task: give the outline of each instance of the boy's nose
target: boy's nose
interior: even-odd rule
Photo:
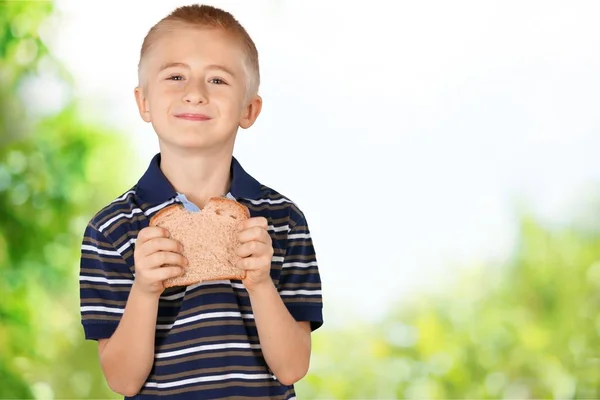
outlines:
[[[185,94],[183,99],[185,103],[192,104],[200,104],[208,102],[206,96],[202,88],[195,87],[197,88],[190,88]]]

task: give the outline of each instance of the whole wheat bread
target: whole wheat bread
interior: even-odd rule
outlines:
[[[235,253],[239,245],[237,225],[242,221],[250,217],[249,210],[243,205],[234,200],[219,197],[215,197],[210,199],[204,209],[199,212],[189,212],[181,204],[174,204],[163,209],[151,218],[149,226],[157,226],[167,229],[171,237],[183,244],[183,254],[187,259],[189,263],[182,276],[168,279],[164,283],[165,287],[186,286],[203,281],[227,279],[245,279],[245,271],[235,267],[236,262],[241,258]]]

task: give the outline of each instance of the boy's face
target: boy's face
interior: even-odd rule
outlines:
[[[244,65],[244,53],[236,39],[221,29],[201,29],[196,27],[180,26],[161,33],[142,61],[141,72],[141,87],[137,87],[135,91],[136,99],[140,113],[144,121],[152,123],[161,143],[161,147],[217,150],[225,146],[232,149],[238,127],[247,128],[252,125],[260,113],[261,103],[260,97],[247,98],[247,77]]]

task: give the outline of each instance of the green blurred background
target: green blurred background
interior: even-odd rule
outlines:
[[[314,335],[314,350],[310,374],[296,386],[299,398],[347,399],[436,398],[600,398],[600,225],[588,222],[593,213],[556,228],[522,213],[517,246],[508,264],[468,266],[446,291],[403,301],[380,324],[354,323],[338,328],[325,326]],[[24,84],[40,76],[51,77],[70,90],[75,83],[39,37],[45,20],[53,11],[52,2],[18,2],[2,2],[0,16],[0,277],[0,398],[81,398],[121,398],[108,390],[99,368],[95,343],[84,341],[79,318],[78,289],[78,259],[82,230],[93,213],[127,188],[133,178],[114,173],[125,166],[126,136],[85,122],[74,97],[52,112],[37,112],[28,108],[27,99],[19,95]]]

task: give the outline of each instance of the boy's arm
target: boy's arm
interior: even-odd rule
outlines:
[[[248,289],[249,295],[263,355],[267,363],[279,381],[286,385],[292,385],[304,377],[308,371],[311,351],[311,329],[309,321],[296,321],[286,307],[271,280],[263,285]]]
[[[114,391],[125,396],[134,397],[140,390],[150,373],[154,359],[154,345],[159,296],[150,295],[141,290],[135,282],[130,292],[123,315],[115,332],[109,339],[99,339],[98,346],[100,363],[108,385]]]
[[[279,291],[274,285],[270,275],[273,250],[271,239],[267,230],[267,221],[263,218],[252,218],[241,225],[240,241],[243,243],[238,252],[242,259],[237,266],[247,270],[244,283],[249,295],[263,354],[268,365],[280,382],[287,385],[293,384],[302,378],[308,372],[311,349],[311,331],[322,325],[322,309],[321,286],[315,254],[307,224],[304,218],[288,233],[288,244],[279,281]]]
[[[136,276],[127,276],[129,269],[112,242],[105,236],[91,225],[87,228],[82,251],[80,285],[82,304],[82,316],[87,339],[98,339],[100,363],[107,382],[113,391],[126,396],[133,396],[139,392],[152,368],[154,357],[154,341],[159,298],[164,288],[162,281],[168,277],[181,275],[180,267],[160,267],[164,264],[181,265],[183,258],[180,253],[180,245],[176,242],[166,238],[166,233],[160,228],[146,228],[141,230],[138,236],[134,254]],[[110,314],[97,315],[100,310]]]

